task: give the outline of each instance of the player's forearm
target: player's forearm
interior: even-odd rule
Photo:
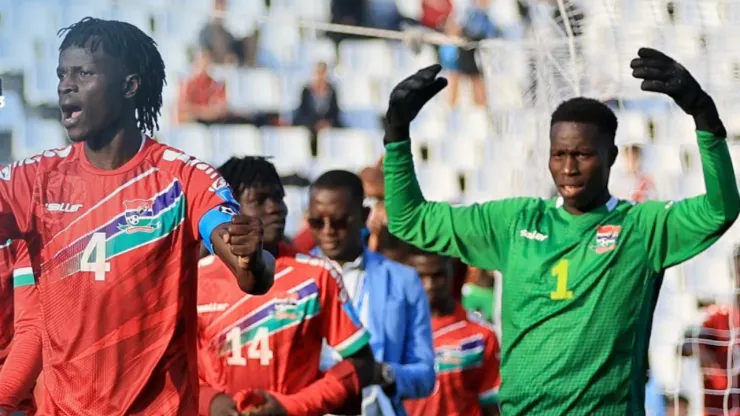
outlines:
[[[242,267],[240,260],[237,256],[232,253],[229,245],[224,239],[224,235],[227,234],[227,225],[218,226],[213,232],[212,243],[212,251],[224,262],[234,275],[240,288],[246,293],[260,295],[266,293],[272,286],[274,279],[274,267],[275,261],[273,256],[268,252],[261,249],[262,253],[251,260],[247,268]]]
[[[320,416],[329,413],[338,413],[350,399],[361,394],[362,387],[354,364],[348,360],[343,360],[329,371],[319,380],[306,387],[299,392],[291,395],[282,395],[273,393],[276,400],[278,400],[285,409],[288,415]]]
[[[706,214],[696,216],[696,221],[710,221],[720,227],[729,227],[737,217],[740,210],[740,198],[731,159],[725,138],[716,136],[708,131],[698,131],[697,134],[704,175],[706,194],[698,214]]]
[[[15,334],[11,350],[5,364],[0,371],[0,408],[15,409],[25,399],[29,397],[42,369],[41,345],[42,343],[40,330],[32,329]]]
[[[389,232],[404,241],[426,250],[452,255],[458,255],[450,244],[451,238],[451,228],[445,212],[440,212],[450,208],[444,204],[426,201],[423,195],[415,174],[409,141],[386,144],[386,155],[384,161],[385,205],[388,219],[388,228]]]

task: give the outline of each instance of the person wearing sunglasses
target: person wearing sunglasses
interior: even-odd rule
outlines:
[[[434,362],[429,302],[418,275],[412,268],[390,260],[365,248],[362,233],[370,211],[363,205],[364,193],[361,178],[348,171],[335,170],[324,173],[311,185],[310,192],[308,223],[317,246],[311,254],[332,260],[342,271],[346,289],[363,325],[371,334],[370,344],[376,361],[381,363],[381,384],[364,389],[363,415],[407,415],[401,400],[425,397],[432,393],[435,381]],[[330,354],[324,354],[323,366],[332,366]]]

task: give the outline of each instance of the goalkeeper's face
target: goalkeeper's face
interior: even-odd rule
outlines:
[[[565,209],[574,214],[580,214],[597,208],[607,202],[609,196],[608,185],[611,166],[616,158],[617,151],[612,140],[603,136],[597,126],[593,124],[574,122],[556,122],[551,129],[551,144],[549,160],[549,168],[553,179],[564,202]]]

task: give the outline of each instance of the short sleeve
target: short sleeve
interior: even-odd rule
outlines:
[[[327,262],[322,262],[324,269],[319,277],[321,309],[321,318],[323,333],[328,345],[332,347],[342,358],[346,358],[354,354],[368,344],[370,338],[369,334],[362,325],[345,289],[340,271]]]
[[[19,161],[10,166],[0,167],[0,241],[5,241],[9,239],[20,239],[30,229],[33,195],[33,186],[36,176],[38,163],[19,165]]]
[[[487,334],[485,340],[483,361],[481,382],[478,392],[479,402],[482,406],[488,406],[497,403],[497,396],[499,387],[501,382],[500,375],[500,351],[498,341],[495,333],[491,330],[486,330]]]
[[[228,185],[215,168],[204,162],[200,161],[173,149],[165,149],[162,159],[166,162],[181,163],[177,174],[182,184],[187,206],[187,225],[192,235],[203,241],[208,249],[212,251],[211,240],[211,234],[215,228],[222,224],[230,221],[232,217],[240,211],[240,207]]]

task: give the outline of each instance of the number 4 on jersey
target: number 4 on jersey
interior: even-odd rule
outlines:
[[[107,272],[110,272],[110,263],[106,261],[107,254],[106,243],[106,234],[101,232],[95,232],[92,236],[88,244],[82,254],[80,266],[80,270],[84,272],[94,272],[94,281],[104,281]]]

